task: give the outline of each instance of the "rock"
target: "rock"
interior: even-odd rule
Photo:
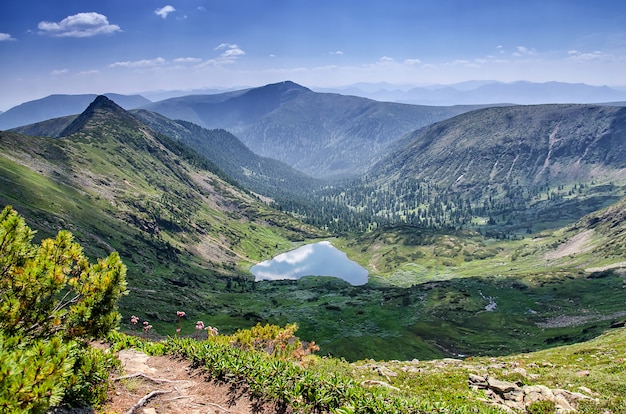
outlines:
[[[554,400],[554,395],[551,389],[545,386],[541,385],[534,385],[532,386],[525,386],[524,389],[525,396],[524,399],[526,406],[538,401],[549,400]]]
[[[381,386],[387,388],[392,389],[396,391],[400,391],[400,389],[387,383],[383,381],[370,380],[366,380],[362,382],[361,383],[362,386]]]
[[[590,389],[587,387],[583,386],[579,386],[578,389],[582,392],[588,395],[598,395],[598,394],[594,392]]]
[[[469,373],[468,385],[476,387],[482,389],[486,388],[488,386],[487,379],[488,378],[478,375]]]
[[[493,390],[497,393],[502,395],[503,394],[520,388],[518,385],[514,383],[503,381],[498,380],[490,376],[487,380],[489,388]]]
[[[582,370],[577,372],[574,374],[578,377],[586,377],[590,375],[592,373],[588,370]]]
[[[409,367],[405,366],[401,368],[402,371],[408,373],[415,374],[423,372],[423,369],[418,367]]]
[[[592,399],[592,398],[586,395],[576,392],[572,392],[567,390],[560,389],[556,389],[552,392],[557,396],[562,396],[569,402],[576,402],[580,400],[588,400]],[[592,393],[590,389],[590,393]]]
[[[575,411],[575,410],[570,404],[568,400],[562,395],[556,395],[553,400],[555,403],[556,407],[556,413],[558,414],[565,413],[569,413]]]
[[[392,377],[396,377],[398,374],[395,372],[384,366],[379,366],[374,369],[380,376],[388,377],[386,378]]]
[[[510,371],[513,373],[519,374],[525,378],[528,377],[527,371],[523,368],[519,367],[517,367]]]
[[[459,365],[463,363],[463,360],[451,358],[445,358],[440,361],[447,365]]]
[[[150,357],[147,355],[141,352],[133,350],[122,350],[118,352],[118,356],[121,362],[122,366],[127,374],[137,373],[140,372],[146,374],[154,373],[156,370],[148,366],[147,362]]]
[[[576,411],[578,401],[592,398],[584,394],[561,389],[552,389],[543,385],[521,386],[515,383],[499,380],[488,375],[469,374],[468,383],[469,387],[476,390],[483,389],[485,395],[491,403],[506,411],[513,412],[525,412],[534,403],[540,401],[552,401],[555,405],[557,414],[571,413]],[[592,394],[591,390],[585,388],[585,390],[580,390]]]

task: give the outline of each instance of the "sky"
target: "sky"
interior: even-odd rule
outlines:
[[[220,89],[257,86],[288,80],[313,88],[337,87],[362,82],[413,85],[452,84],[471,80],[524,81],[539,82],[555,81],[626,87],[626,1],[620,0],[199,0],[0,0],[0,110],[6,110],[20,103],[58,93],[138,93],[160,90]]]

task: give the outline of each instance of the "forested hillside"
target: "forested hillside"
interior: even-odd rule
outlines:
[[[372,167],[363,178],[321,193],[321,199],[333,203],[337,214],[351,215],[350,225],[343,228],[361,230],[385,223],[404,222],[427,226],[444,227],[474,226],[508,232],[535,231],[547,227],[556,228],[619,200],[626,191],[626,108],[577,105],[539,105],[490,108],[467,113],[416,131],[395,143],[390,154]],[[314,220],[319,220],[314,211],[305,212],[306,206],[288,206]],[[328,217],[326,223],[334,222]]]

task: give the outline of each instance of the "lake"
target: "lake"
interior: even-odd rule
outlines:
[[[255,281],[270,280],[298,279],[305,276],[327,276],[340,278],[353,285],[362,285],[368,282],[368,271],[355,262],[347,258],[346,254],[333,246],[328,240],[316,243],[306,245],[292,251],[280,254],[271,260],[264,261],[252,267],[251,271],[255,276]]]

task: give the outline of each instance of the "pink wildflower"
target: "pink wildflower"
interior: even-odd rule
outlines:
[[[178,311],[176,312],[178,319],[178,326],[176,332],[177,332],[177,336],[180,336],[181,328],[181,319],[187,314],[183,311]]]
[[[147,340],[148,332],[152,329],[152,325],[150,325],[148,321],[144,321],[143,324],[143,328],[144,336]]]
[[[207,330],[207,334],[208,338],[213,336],[217,336],[218,334],[218,329],[214,327],[208,326],[205,329]]]

